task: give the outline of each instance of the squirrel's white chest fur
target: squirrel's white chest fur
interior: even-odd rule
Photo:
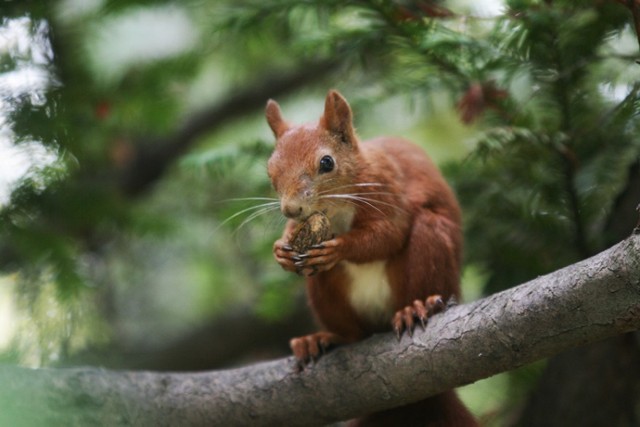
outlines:
[[[391,318],[392,310],[391,291],[388,278],[385,269],[386,265],[386,261],[377,261],[368,263],[358,264],[348,262],[344,262],[343,265],[350,279],[348,295],[351,305],[359,315],[371,321],[389,321]]]
[[[393,313],[392,306],[390,285],[386,272],[386,261],[381,261],[372,262],[359,264],[343,261],[342,264],[349,278],[348,291],[349,301],[359,316],[373,322],[389,322]],[[350,206],[331,213],[332,231],[336,234],[347,232],[351,227],[355,212],[354,207]]]

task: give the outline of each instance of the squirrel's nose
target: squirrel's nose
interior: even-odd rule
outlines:
[[[281,203],[281,210],[284,216],[291,219],[295,219],[299,218],[302,214],[303,208],[300,204],[292,202],[286,203]]]

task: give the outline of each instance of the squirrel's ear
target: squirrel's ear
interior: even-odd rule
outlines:
[[[320,120],[320,125],[326,129],[340,136],[342,142],[349,144],[355,143],[355,134],[352,122],[352,111],[346,99],[336,90],[330,90],[326,97],[324,113]]]
[[[289,127],[287,123],[283,120],[280,108],[277,102],[271,99],[269,99],[267,103],[265,114],[268,123],[276,138],[279,138]]]

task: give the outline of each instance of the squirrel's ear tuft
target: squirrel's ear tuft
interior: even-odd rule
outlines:
[[[267,104],[265,113],[267,121],[270,127],[276,138],[279,138],[290,126],[283,120],[280,108],[277,102],[269,98]]]
[[[320,125],[326,129],[340,136],[342,142],[352,145],[355,141],[355,134],[352,122],[352,111],[346,99],[336,90],[330,90],[327,95],[325,102],[325,108],[324,113],[320,120]]]

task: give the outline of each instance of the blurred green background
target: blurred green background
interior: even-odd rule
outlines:
[[[285,223],[277,211],[259,215],[259,197],[274,197],[264,168],[274,141],[262,115],[267,98],[277,98],[287,119],[297,123],[318,120],[328,88],[338,88],[352,104],[359,136],[401,135],[421,144],[442,168],[458,194],[464,213],[466,242],[463,284],[465,302],[474,300],[593,255],[628,235],[638,219],[634,208],[640,201],[640,82],[638,39],[633,17],[640,14],[634,1],[453,1],[132,0],[3,1],[1,5],[0,48],[0,362],[30,366],[68,366],[85,364],[128,369],[191,370],[221,368],[288,354],[288,338],[312,329],[299,277],[283,272],[271,257],[271,246]],[[464,387],[460,394],[485,425],[603,425],[592,414],[602,396],[616,400],[612,409],[598,408],[608,425],[640,425],[640,372],[638,336],[600,350],[584,349]],[[587,357],[610,368],[593,378],[577,360]],[[547,420],[535,421],[541,407]]]

